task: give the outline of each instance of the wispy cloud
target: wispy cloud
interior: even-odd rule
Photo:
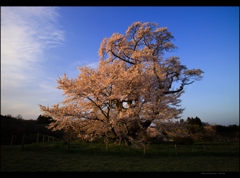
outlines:
[[[67,65],[65,70],[66,70],[68,71],[63,71],[62,75],[59,76],[61,77],[65,72],[67,76],[71,78],[75,78],[80,74],[80,70],[79,72],[78,67],[81,67],[86,66],[94,69],[98,69],[97,68],[99,64],[99,61],[94,60],[87,58],[88,59],[84,59],[73,61],[72,61]]]
[[[43,95],[52,91],[48,90],[48,91],[42,86],[55,86],[56,82],[51,80],[47,80],[42,76],[46,76],[44,70],[44,60],[43,58],[46,50],[52,48],[56,47],[64,43],[64,32],[58,24],[58,8],[54,7],[1,7],[1,113],[10,112],[9,108],[13,108],[13,113],[5,113],[14,115],[14,112],[25,112],[24,109],[27,105],[25,101],[21,99],[24,95],[25,100],[36,100],[41,93]]]

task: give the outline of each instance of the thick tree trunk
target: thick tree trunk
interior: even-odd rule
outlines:
[[[68,139],[67,150],[69,154],[70,151],[70,139]]]
[[[107,140],[106,143],[106,152],[108,152],[108,146],[109,148],[108,142]]]

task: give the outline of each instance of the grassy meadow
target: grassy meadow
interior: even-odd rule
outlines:
[[[108,152],[104,143],[100,142],[95,142],[89,143],[81,141],[73,141],[70,145],[69,153],[65,142],[46,142],[30,144],[26,144],[23,148],[19,145],[9,145],[1,146],[1,172],[75,172],[206,172],[204,173],[213,172],[221,173],[234,172],[239,172],[239,142],[235,143],[226,142],[204,143],[196,143],[192,145],[176,145],[172,143],[161,143],[149,145],[146,150],[146,154],[143,154],[143,149],[135,148],[130,146],[110,144],[109,143]]]

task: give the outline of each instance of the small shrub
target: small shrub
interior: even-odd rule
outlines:
[[[177,137],[173,137],[173,142],[177,144],[181,144],[190,145],[194,143],[194,142],[193,138],[189,137],[185,137],[175,136]]]

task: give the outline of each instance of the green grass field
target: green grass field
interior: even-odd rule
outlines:
[[[18,146],[1,146],[1,172],[33,172],[37,171],[50,172],[114,172],[223,172],[239,172],[239,143],[197,143],[193,145],[176,145],[176,150],[174,144],[169,143],[159,144],[152,144],[147,148],[145,156],[142,149],[134,148],[130,146],[110,144],[107,153],[105,143],[89,143],[76,141],[71,143],[70,148],[70,152],[67,151],[67,145],[62,142],[49,142],[24,145],[23,150],[20,145]]]

